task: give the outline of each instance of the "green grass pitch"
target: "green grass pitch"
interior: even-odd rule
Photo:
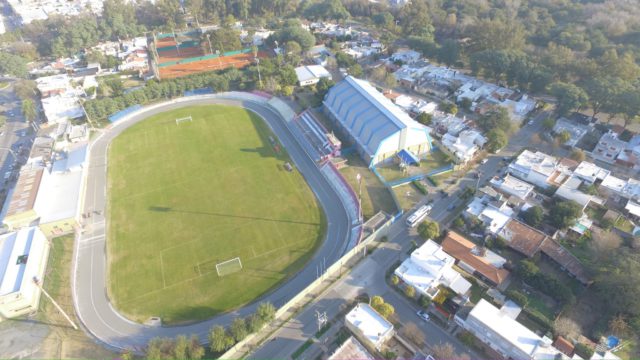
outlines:
[[[260,117],[241,108],[213,105],[185,107],[153,116],[127,129],[112,142],[109,152],[108,178],[109,184],[108,233],[110,297],[120,312],[135,320],[143,321],[152,316],[161,316],[164,323],[174,324],[203,319],[241,306],[252,301],[301,269],[321,242],[325,229],[324,215],[311,191],[299,172],[286,172],[282,165],[290,159],[285,153],[277,154],[269,142],[272,132]],[[221,277],[217,275],[215,264],[240,256],[243,270]],[[192,115],[193,121],[176,124],[175,119]]]

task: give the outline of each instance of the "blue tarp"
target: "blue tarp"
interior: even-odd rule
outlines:
[[[612,335],[607,337],[607,345],[608,349],[612,349],[619,345],[620,341],[616,336],[615,336]]]
[[[419,164],[420,162],[419,158],[417,158],[414,154],[409,151],[405,149],[402,149],[401,151],[397,153],[397,155],[401,160],[403,163],[408,164]]]
[[[138,104],[137,104],[117,112],[108,117],[108,120],[113,123],[118,121],[120,120],[127,115],[142,108],[142,106]]]

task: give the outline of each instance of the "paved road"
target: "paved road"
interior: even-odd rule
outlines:
[[[470,354],[473,359],[480,359],[478,355],[468,349],[456,338],[438,326],[430,322],[426,322],[417,317],[416,313],[418,309],[395,291],[388,286],[385,280],[386,271],[398,260],[404,260],[411,245],[409,239],[416,237],[415,232],[408,230],[402,219],[393,225],[388,236],[390,240],[354,268],[352,272],[337,282],[327,291],[292,320],[273,334],[271,341],[266,341],[263,345],[250,355],[249,359],[287,359],[309,338],[314,337],[317,327],[315,311],[326,312],[329,319],[334,319],[339,312],[347,306],[348,302],[359,294],[366,293],[371,296],[380,295],[395,308],[395,313],[402,324],[415,323],[423,333],[427,344],[432,345],[443,343],[451,343],[459,354],[465,353]],[[310,348],[301,359],[313,359],[316,355]],[[428,353],[430,348],[426,347],[423,351]]]
[[[13,174],[17,174],[18,166],[15,158],[8,149],[12,149],[15,155],[19,155],[21,145],[25,150],[26,155],[33,139],[33,133],[24,118],[21,111],[21,103],[19,99],[15,94],[13,90],[13,82],[6,79],[4,80],[8,82],[8,86],[0,90],[0,111],[6,119],[6,124],[0,128],[0,184],[5,185],[5,173],[15,170]],[[26,156],[22,156],[21,160],[25,160]]]
[[[110,142],[124,130],[135,123],[153,114],[188,105],[211,103],[244,106],[261,116],[272,128],[319,200],[326,214],[328,223],[327,236],[321,247],[307,266],[286,283],[261,299],[279,307],[303,289],[316,278],[316,266],[326,259],[327,267],[344,254],[349,241],[351,222],[340,198],[297,142],[276,113],[263,105],[255,103],[211,98],[207,100],[195,100],[178,104],[172,104],[152,110],[118,125],[102,133],[91,144],[83,208],[83,213],[97,211],[105,214],[106,196],[106,159]],[[154,337],[171,337],[181,334],[197,334],[204,342],[210,328],[217,324],[228,325],[236,315],[245,316],[255,310],[256,302],[241,309],[193,325],[174,327],[151,327],[132,322],[123,317],[111,306],[106,289],[107,279],[106,265],[105,220],[103,216],[94,213],[85,223],[83,233],[77,236],[73,274],[74,299],[77,313],[86,329],[102,342],[114,348],[138,350]]]
[[[452,335],[433,323],[420,320],[416,315],[417,308],[396,292],[388,287],[385,280],[386,272],[396,261],[406,259],[411,240],[415,238],[415,230],[410,231],[405,228],[404,217],[393,225],[389,237],[389,242],[364,261],[356,266],[348,276],[337,282],[322,296],[315,301],[285,326],[272,335],[272,341],[268,341],[250,355],[250,359],[287,359],[308,339],[314,336],[317,330],[315,310],[326,311],[329,319],[334,318],[350,300],[360,293],[383,296],[385,300],[395,307],[396,313],[401,323],[406,324],[413,321],[423,333],[427,347],[421,350],[425,353],[429,353],[429,346],[447,342],[452,344],[458,354],[467,353],[474,359],[481,358]],[[541,131],[541,121],[549,114],[541,113],[535,117],[531,125],[525,125],[510,140],[508,146],[497,155],[490,156],[486,163],[480,165],[474,170],[460,178],[453,189],[445,196],[433,192],[415,207],[431,201],[433,209],[428,217],[440,223],[441,228],[446,228],[448,224],[455,216],[450,204],[459,205],[463,203],[459,196],[464,188],[482,186],[493,177],[504,170],[505,164],[501,161],[504,156],[513,156],[523,147],[529,145],[532,134]],[[308,350],[302,358],[313,358],[317,355]],[[474,177],[474,173],[480,173],[479,178]]]

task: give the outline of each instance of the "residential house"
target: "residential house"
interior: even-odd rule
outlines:
[[[446,149],[449,152],[454,155],[456,162],[461,163],[465,163],[471,160],[480,149],[487,141],[487,140],[481,133],[476,130],[462,130],[457,137],[452,135],[449,133],[444,134],[441,140],[442,144]]]
[[[443,134],[448,133],[456,137],[465,129],[468,127],[467,123],[465,118],[459,118],[454,115],[448,114],[438,111],[433,113],[432,125],[438,134]]]
[[[513,214],[513,209],[509,207],[506,201],[502,200],[494,200],[486,196],[480,198],[476,197],[469,205],[466,210],[465,214],[470,215],[480,220],[484,224],[486,233],[487,232],[494,235],[498,234],[509,221]]]
[[[316,65],[306,65],[295,68],[296,75],[298,79],[299,86],[307,86],[317,84],[321,78],[326,78],[331,79],[331,75],[324,66]]]
[[[592,163],[587,161],[582,161],[573,172],[574,175],[582,180],[586,183],[590,185],[596,183],[596,181],[600,181],[600,182],[610,175],[611,172]]]
[[[499,235],[507,241],[507,245],[514,250],[530,258],[541,252],[556,263],[563,269],[583,284],[589,284],[591,281],[586,270],[579,260],[557,242],[540,231],[529,226],[515,219],[511,219],[500,232]]]
[[[618,137],[613,132],[608,132],[601,137],[597,144],[595,148],[591,153],[594,158],[598,160],[612,164],[615,162],[619,154],[625,149],[626,149],[627,145],[624,141],[618,139]]]
[[[503,177],[495,177],[490,180],[491,185],[501,192],[508,195],[517,197],[519,199],[525,201],[533,192],[534,186],[526,182],[520,180],[508,174]]]
[[[392,54],[390,58],[393,62],[401,62],[404,64],[411,64],[415,63],[421,59],[421,55],[419,52],[409,49],[402,49],[404,50],[399,50]]]
[[[569,133],[569,139],[563,145],[570,147],[575,147],[584,136],[588,133],[590,129],[588,126],[578,123],[576,123],[564,117],[560,117],[556,122],[553,128],[553,133],[558,134],[565,132]]]
[[[563,159],[560,161],[554,157],[539,151],[535,153],[525,149],[508,167],[508,172],[512,175],[518,178],[541,188],[548,188],[552,186],[559,186],[566,181],[573,171],[572,164],[578,165],[573,161],[569,161],[569,159]]]
[[[632,199],[636,200],[640,199],[640,181],[630,178],[627,181],[612,175],[607,175],[609,176],[605,177],[600,185],[599,189],[601,192],[603,191],[620,196],[627,199]]]
[[[393,336],[394,330],[393,325],[368,304],[364,303],[359,303],[345,316],[345,325],[359,340],[363,341],[365,345],[369,346],[377,350],[381,350],[383,344]]]
[[[499,309],[482,298],[464,319],[463,314],[455,316],[455,322],[471,333],[481,341],[495,351],[505,359],[532,360],[541,360],[562,359],[562,354],[552,346],[552,341],[546,337],[541,337],[520,323],[516,320],[522,309],[512,301],[508,301]]]
[[[573,175],[559,187],[555,193],[555,196],[566,200],[570,200],[575,202],[581,205],[583,209],[587,207],[589,203],[593,202],[600,205],[604,205],[604,200],[596,196],[585,193],[579,189],[583,182],[577,175]]]
[[[471,289],[471,284],[459,273],[452,268],[456,260],[444,251],[440,245],[429,239],[427,242],[412,252],[411,256],[404,261],[394,272],[399,278],[409,286],[414,287],[419,294],[433,298],[440,292],[440,286],[447,286],[459,295],[465,295]]]
[[[498,286],[504,282],[510,274],[508,270],[504,269],[505,259],[493,252],[468,240],[461,235],[453,231],[449,231],[442,243],[442,247],[445,252],[453,257],[458,261],[457,265],[466,271],[480,278],[485,282],[494,286]]]
[[[328,358],[328,360],[343,360],[347,359],[368,360],[375,360],[375,357],[369,353],[369,351],[359,342],[352,336],[351,336],[331,354]]]

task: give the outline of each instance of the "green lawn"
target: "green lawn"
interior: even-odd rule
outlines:
[[[450,164],[447,160],[447,155],[441,151],[437,150],[428,154],[425,159],[421,159],[420,166],[409,166],[404,172],[396,163],[386,164],[377,168],[378,171],[383,178],[387,181],[392,181],[416,175],[429,173],[434,170],[441,168]]]
[[[355,192],[358,193],[358,184],[357,175],[360,174],[362,178],[362,209],[365,220],[370,218],[379,211],[383,211],[389,214],[395,214],[397,211],[395,203],[390,192],[371,171],[363,161],[355,154],[347,156],[349,165],[339,170]]]
[[[237,308],[257,298],[296,272],[304,265],[321,242],[325,228],[324,216],[301,174],[284,170],[283,165],[289,159],[285,153],[277,154],[269,142],[270,130],[260,118],[242,109],[224,106],[199,106],[184,108],[156,115],[126,130],[111,143],[109,158],[109,293],[116,307],[130,318],[141,321],[151,316],[161,316],[164,323],[172,324],[205,318]],[[219,278],[215,264],[240,257],[243,267],[241,271]],[[176,125],[175,118],[193,116],[193,121]]]

